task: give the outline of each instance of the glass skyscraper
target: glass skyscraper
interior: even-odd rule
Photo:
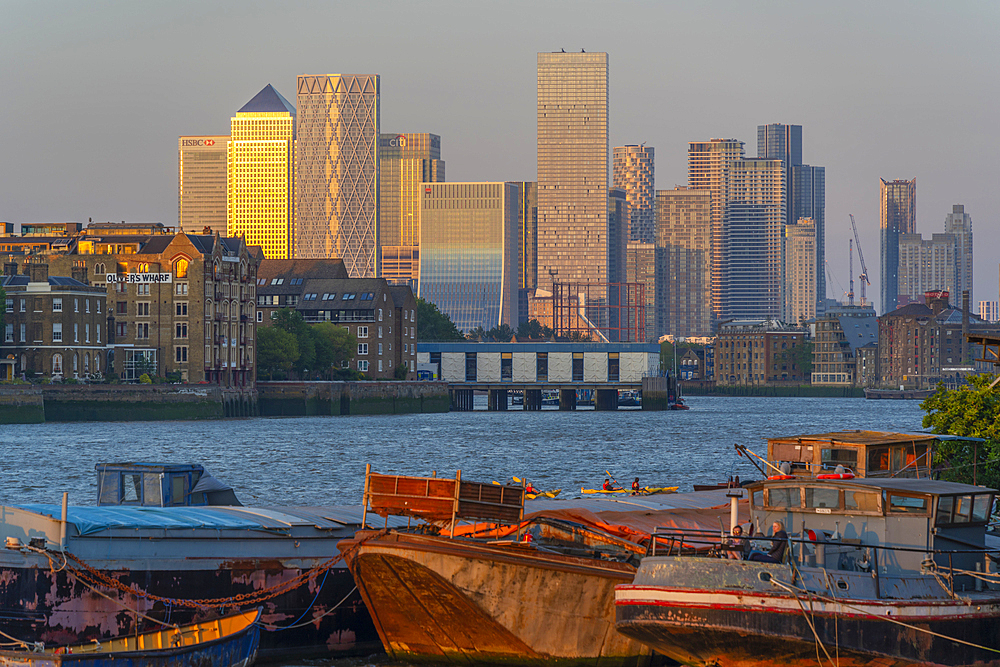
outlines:
[[[629,229],[629,240],[652,244],[655,240],[654,197],[654,148],[643,145],[627,145],[613,148],[613,187],[623,189],[626,193],[629,209],[630,220]]]
[[[899,235],[904,234],[915,234],[916,179],[887,181],[880,178],[881,190],[881,257],[880,306],[882,314],[894,311],[898,305],[899,287]]]
[[[269,84],[238,111],[231,121],[231,138],[228,145],[227,171],[228,175],[227,236],[243,236],[248,246],[260,246],[268,259],[286,259],[292,257],[294,245],[294,168],[295,108]]]
[[[182,232],[201,234],[205,227],[223,236],[227,235],[227,153],[230,136],[226,135],[209,136],[181,136],[178,140],[178,222]]]
[[[428,133],[399,133],[395,134],[379,134],[380,202],[379,236],[380,252],[379,268],[382,277],[394,284],[407,284],[414,288],[419,275],[420,191],[422,182],[445,182],[445,162],[440,159],[440,136]]]
[[[670,334],[683,337],[711,335],[713,330],[711,303],[711,274],[710,270],[712,239],[712,191],[677,187],[673,190],[661,190],[656,192],[657,235],[656,286],[657,335]]]
[[[458,328],[466,332],[479,327],[489,330],[501,324],[517,328],[518,308],[518,251],[519,185],[512,182],[483,182],[479,183],[425,183],[421,195],[419,295],[448,315]]]
[[[609,168],[608,109],[608,54],[577,52],[538,53],[537,60],[537,140],[538,218],[537,257],[539,287],[550,287],[552,282],[608,283],[608,194]]]
[[[342,258],[351,278],[376,277],[379,227],[379,165],[378,154],[380,95],[378,75],[331,74],[327,75],[300,75],[297,79],[297,148],[296,171],[297,216],[296,221],[296,258]]]

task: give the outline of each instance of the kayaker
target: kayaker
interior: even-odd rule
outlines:
[[[636,477],[633,482],[631,486],[632,492],[636,493],[642,490],[639,482],[639,478],[637,477]]]
[[[611,483],[609,478],[605,478],[602,488],[605,491],[611,491],[615,490],[612,484]]]
[[[526,481],[525,490],[525,494],[536,494],[536,495],[540,493],[531,483]]]

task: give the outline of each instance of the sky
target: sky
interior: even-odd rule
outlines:
[[[996,148],[1000,101],[1000,3],[900,1],[774,2],[557,2],[535,1],[309,2],[145,2],[0,1],[0,220],[14,222],[71,221],[157,221],[177,225],[177,136],[191,134],[227,134],[233,114],[269,82],[294,103],[297,74],[376,73],[381,76],[381,125],[384,132],[431,132],[441,135],[448,181],[534,180],[536,171],[536,52],[565,49],[609,52],[611,146],[641,143],[654,147],[656,189],[686,184],[687,142],[731,137],[746,142],[746,155],[756,156],[756,126],[771,122],[803,125],[803,162],[826,167],[826,249],[830,273],[828,296],[841,299],[848,288],[849,212],[856,216],[871,283],[870,301],[879,297],[879,179],[917,179],[917,231],[925,236],[941,231],[953,204],[964,204],[973,221],[975,258],[974,300],[998,300],[1000,169]]]

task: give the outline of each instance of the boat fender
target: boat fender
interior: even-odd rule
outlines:
[[[774,475],[767,478],[769,480],[785,480],[794,479],[794,475],[787,475],[781,474],[783,475]]]
[[[816,479],[854,479],[855,475],[852,473],[840,473],[838,474],[820,474],[816,476]]]

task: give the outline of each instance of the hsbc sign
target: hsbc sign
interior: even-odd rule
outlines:
[[[196,146],[211,147],[215,145],[216,141],[212,139],[182,139],[182,147],[192,146]]]

